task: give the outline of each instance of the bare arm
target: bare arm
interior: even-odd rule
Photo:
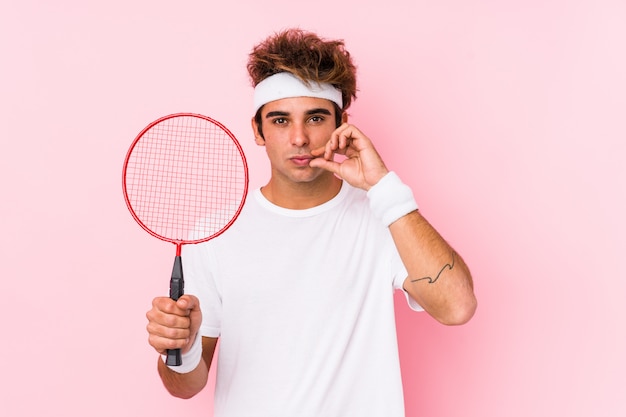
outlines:
[[[477,303],[474,295],[472,277],[464,261],[448,244],[418,211],[412,211],[390,224],[389,228],[399,253],[408,272],[408,276],[403,285],[405,290],[413,298],[430,314],[441,323],[452,325],[465,323],[473,316]],[[334,132],[326,146],[312,151],[313,155],[318,157],[309,164],[329,170],[356,187],[369,190],[389,172],[370,140],[354,126],[345,123]],[[348,158],[341,162],[335,162],[332,157],[336,153],[344,155]]]
[[[390,225],[390,232],[409,275],[405,280],[403,286],[410,296],[418,302],[430,315],[443,324],[452,325],[463,324],[470,320],[475,311],[477,304],[473,289],[473,282],[469,269],[463,260],[417,210],[402,217]]]
[[[176,397],[187,399],[193,397],[205,387],[208,379],[208,374],[218,339],[214,338],[202,337],[202,359],[196,369],[189,373],[181,374],[171,370],[163,361],[161,357],[158,358],[158,371],[164,385],[170,394]]]

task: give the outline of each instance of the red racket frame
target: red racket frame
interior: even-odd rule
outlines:
[[[249,178],[248,175],[248,167],[244,152],[240,144],[234,135],[221,123],[207,116],[194,113],[175,113],[160,118],[154,121],[144,128],[137,136],[132,143],[126,155],[124,162],[122,175],[123,185],[123,192],[126,204],[131,214],[137,223],[147,232],[151,235],[161,240],[172,243],[176,245],[176,256],[180,256],[182,244],[195,244],[204,242],[212,239],[220,235],[232,225],[239,215],[243,207],[247,195]],[[128,196],[126,182],[127,165],[134,148],[146,132],[156,125],[166,120],[176,117],[197,117],[209,121],[222,129],[231,139],[236,146],[241,156],[245,175],[244,186],[241,203],[230,221],[218,231],[210,236],[199,239],[193,240],[172,239],[156,233],[146,226],[140,219],[133,208]]]

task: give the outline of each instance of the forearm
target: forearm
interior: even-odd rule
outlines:
[[[476,299],[474,295],[472,278],[469,270],[465,262],[418,211],[413,211],[391,224],[389,228],[402,260],[408,272],[408,277],[405,281],[404,288],[425,310],[441,323],[453,325],[466,323],[473,315],[476,308]]]
[[[187,399],[193,397],[205,387],[208,379],[208,366],[203,358],[196,368],[192,371],[188,373],[178,373],[170,369],[163,361],[161,357],[158,357],[158,372],[165,387],[170,394],[176,397]]]

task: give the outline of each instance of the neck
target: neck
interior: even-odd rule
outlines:
[[[282,182],[273,177],[266,186],[262,187],[261,192],[271,203],[284,208],[293,209],[306,209],[321,205],[335,197],[340,191],[342,184],[341,180],[332,175],[326,175],[313,181],[300,183],[292,182]]]

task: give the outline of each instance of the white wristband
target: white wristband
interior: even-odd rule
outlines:
[[[418,207],[410,187],[403,183],[397,175],[392,170],[376,183],[367,193],[371,209],[377,218],[381,219],[386,226],[390,225],[398,219],[411,212],[418,209]]]
[[[201,360],[202,356],[202,337],[198,332],[194,341],[189,351],[181,355],[182,364],[179,366],[175,366],[167,365],[169,369],[181,374],[188,373],[196,369]],[[166,355],[162,355],[164,363],[166,359]]]

